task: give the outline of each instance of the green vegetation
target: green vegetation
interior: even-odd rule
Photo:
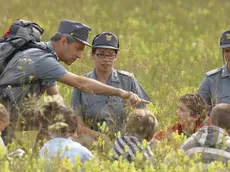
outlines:
[[[67,0],[69,1],[57,0],[52,1],[42,0],[38,1],[32,0],[11,0],[5,1],[1,0],[1,10],[0,35],[4,34],[12,22],[19,18],[31,20],[40,24],[45,30],[42,40],[47,41],[57,30],[58,25],[61,19],[67,19],[80,21],[92,27],[92,31],[90,35],[90,42],[97,33],[104,31],[109,31],[113,32],[119,36],[121,49],[116,64],[116,68],[132,72],[150,95],[152,100],[151,109],[156,115],[160,124],[160,128],[167,126],[174,118],[177,99],[182,94],[196,91],[205,73],[209,70],[223,65],[222,55],[218,47],[219,39],[222,32],[229,29],[230,1],[226,0],[191,0],[187,1],[177,0],[144,0],[140,1],[136,0]],[[81,166],[84,166],[85,171],[154,171],[201,171],[201,165],[194,166],[197,160],[191,161],[179,152],[172,158],[175,162],[168,164],[164,161],[165,156],[180,145],[184,139],[176,136],[174,140],[169,142],[163,142],[155,151],[155,158],[156,164],[153,168],[148,166],[143,163],[140,165],[136,162],[136,169],[134,163],[130,164],[121,161],[117,162],[113,162],[108,159],[106,155],[99,153],[95,150],[95,158],[91,161],[83,165],[77,160],[75,165],[72,166],[68,161],[56,162],[52,170],[57,171],[78,171]],[[42,159],[38,159],[30,152],[23,158],[19,158],[11,162],[0,156],[0,171],[44,171],[46,162]],[[72,72],[80,75],[92,70],[93,64],[90,58],[90,48],[86,48],[83,57],[70,67],[65,66]],[[70,103],[72,88],[59,84],[61,92],[66,102]],[[209,171],[229,171],[230,164],[225,168],[221,163],[212,164]]]

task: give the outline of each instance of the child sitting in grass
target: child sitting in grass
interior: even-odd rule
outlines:
[[[153,152],[151,151],[149,143],[152,139],[158,125],[158,122],[154,115],[149,111],[145,109],[136,109],[131,113],[127,123],[126,130],[126,134],[123,136],[118,137],[114,143],[113,150],[115,159],[118,160],[121,155],[125,160],[126,160],[130,162],[135,160],[136,156],[136,153],[140,152],[144,154],[143,155],[144,160],[148,160],[151,164],[152,162],[151,157],[153,156]],[[147,145],[145,148],[142,144],[142,143],[145,139],[147,141]]]
[[[207,117],[206,108],[206,104],[201,95],[197,94],[185,94],[179,98],[178,107],[176,112],[177,118],[177,122],[173,125],[169,127],[164,131],[160,131],[155,133],[154,137],[158,140],[169,139],[171,138],[173,132],[177,132],[180,136],[182,133],[188,137],[189,137],[198,130],[205,125],[204,121]]]
[[[226,163],[230,160],[230,136],[229,138],[230,130],[230,105],[228,104],[217,104],[212,110],[210,116],[210,126],[206,126],[199,129],[197,133],[193,134],[182,146],[181,144],[181,149],[184,150],[187,155],[192,158],[196,154],[201,154],[202,162],[204,166],[202,167],[208,167],[208,165],[212,162],[217,160]]]
[[[72,110],[72,109],[67,107],[62,104],[61,104],[56,101],[51,101],[44,105],[43,108],[43,118],[46,119],[46,126],[42,127],[48,129],[48,137],[49,141],[45,142],[43,147],[41,148],[40,152],[40,156],[51,160],[56,159],[54,158],[58,156],[61,158],[67,157],[73,163],[76,156],[80,156],[80,161],[84,162],[92,158],[93,156],[91,152],[89,150],[73,140],[76,133],[75,134],[77,127],[76,120],[76,116]]]
[[[82,162],[91,159],[93,156],[91,152],[80,144],[74,141],[75,132],[77,127],[76,121],[76,117],[72,109],[64,105],[63,101],[57,97],[45,97],[44,101],[38,100],[32,98],[25,102],[24,101],[23,107],[25,107],[21,110],[20,119],[17,126],[18,137],[25,136],[25,133],[32,133],[32,135],[27,135],[30,139],[26,139],[33,143],[25,144],[25,139],[21,139],[20,141],[23,142],[22,147],[26,145],[30,145],[30,148],[33,148],[35,143],[39,140],[48,140],[40,150],[40,156],[52,160],[59,155],[60,159],[66,157],[70,159],[73,164],[75,156],[79,155]]]

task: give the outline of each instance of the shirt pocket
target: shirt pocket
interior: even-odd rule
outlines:
[[[216,103],[225,103],[230,104],[230,91],[224,94],[223,93],[219,95],[219,99],[217,100],[220,100]]]
[[[212,92],[212,97],[213,101],[215,104],[224,103],[230,104],[230,78],[226,77],[225,78],[215,81],[218,83],[213,83],[212,88],[211,86]]]
[[[106,105],[108,101],[108,96],[103,96],[91,94],[86,94],[88,95],[84,96],[84,103],[85,101],[84,105],[83,110],[85,113],[86,117],[92,118],[96,116],[99,112],[100,114],[104,106],[106,106]]]

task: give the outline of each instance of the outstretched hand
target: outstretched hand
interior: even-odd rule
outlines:
[[[132,106],[133,107],[137,107],[135,106],[139,103],[143,103],[147,104],[151,102],[145,100],[138,97],[138,95],[132,92],[130,92],[122,90],[121,94],[121,98],[123,98],[126,102],[127,100],[128,105]]]

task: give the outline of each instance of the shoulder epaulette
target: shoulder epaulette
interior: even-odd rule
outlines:
[[[121,70],[117,70],[118,73],[129,77],[132,78],[134,78],[134,75],[132,73],[125,71]]]
[[[218,73],[222,70],[222,66],[221,68],[214,69],[210,71],[209,70],[206,74],[206,76],[210,76]]]

